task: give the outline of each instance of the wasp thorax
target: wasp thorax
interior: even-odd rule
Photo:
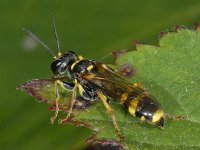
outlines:
[[[67,72],[71,65],[77,60],[77,56],[74,52],[70,51],[67,51],[69,52],[64,53],[59,57],[54,60],[51,64],[51,68],[52,72],[56,75],[61,75]]]

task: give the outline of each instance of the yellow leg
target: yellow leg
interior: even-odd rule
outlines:
[[[140,83],[135,83],[134,82],[133,87],[138,87],[142,89],[143,90],[145,90],[144,86]]]
[[[179,115],[178,116],[174,116],[167,114],[165,114],[165,118],[166,116],[167,118],[179,121],[180,120],[186,120],[187,118],[187,117]]]
[[[72,98],[70,102],[70,108],[67,115],[67,118],[69,118],[72,113],[74,104],[75,104],[76,99],[77,85],[75,84],[72,95]]]
[[[110,105],[108,104],[107,99],[107,98],[102,92],[98,91],[97,94],[99,98],[100,98],[104,105],[107,110],[111,116],[113,124],[115,128],[115,130],[119,139],[119,141],[122,141],[120,142],[124,141],[124,139],[117,124],[116,119],[114,115],[114,113]]]
[[[51,124],[53,124],[55,120],[58,115],[59,110],[59,106],[58,102],[59,98],[58,85],[60,81],[58,80],[56,80],[54,84],[55,84],[55,91],[56,99],[55,100],[56,110],[54,114],[51,118],[50,120]]]
[[[54,84],[55,84],[55,93],[56,97],[55,101],[56,109],[54,114],[51,118],[50,120],[51,124],[53,124],[58,115],[59,109],[59,103],[58,103],[60,96],[59,97],[58,85],[63,88],[64,88],[63,84],[60,80],[56,80]],[[72,113],[74,104],[76,100],[77,84],[76,82],[73,90],[72,97],[72,98],[70,102],[70,106],[67,117],[63,120],[65,120],[69,118]],[[59,121],[62,122],[62,120]]]
[[[66,118],[62,119],[59,120],[59,123],[62,123],[68,120],[72,113],[74,104],[75,104],[76,100],[76,98],[77,86],[76,82],[72,92],[72,98],[70,102],[70,107],[67,115]]]

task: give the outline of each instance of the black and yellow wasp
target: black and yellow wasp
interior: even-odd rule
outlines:
[[[56,110],[54,115],[51,119],[52,124],[53,123],[58,114],[59,108],[58,102],[59,100],[59,95],[58,86],[68,90],[72,90],[72,96],[71,103],[67,118],[71,115],[74,105],[76,101],[77,91],[82,98],[88,101],[102,101],[105,107],[111,116],[115,129],[120,136],[120,131],[112,109],[108,102],[109,99],[118,99],[125,107],[131,115],[139,118],[143,121],[163,127],[164,123],[164,113],[160,106],[152,96],[147,92],[144,89],[139,83],[133,84],[130,83],[121,77],[111,68],[105,64],[98,62],[94,60],[89,60],[85,59],[81,56],[78,56],[75,52],[71,51],[61,54],[60,50],[59,41],[56,29],[54,18],[53,19],[54,32],[56,39],[58,51],[59,51],[57,57],[51,49],[47,46],[36,36],[31,32],[27,29],[26,31],[48,49],[48,51],[52,54],[54,59],[51,65],[51,69],[53,73],[56,77],[67,77],[70,80],[66,81],[62,81],[57,78],[55,82],[56,106]]]

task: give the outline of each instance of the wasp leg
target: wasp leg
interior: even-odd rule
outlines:
[[[64,81],[62,82],[65,89],[66,88],[68,90],[73,90],[73,89],[75,85],[75,84],[71,82],[66,82]]]
[[[107,99],[107,98],[102,92],[98,91],[97,90],[97,94],[99,98],[100,98],[104,105],[107,110],[111,116],[113,124],[115,128],[115,130],[119,139],[119,141],[122,141],[120,142],[124,141],[124,139],[117,124],[116,119],[114,115],[114,113],[110,105],[108,104]]]
[[[77,87],[77,83],[75,83],[72,91],[72,97],[70,103],[70,107],[67,115],[66,118],[62,119],[59,120],[59,123],[62,123],[69,119],[70,115],[71,116],[73,109],[73,107],[76,101],[76,97]]]
[[[145,87],[140,83],[135,83],[134,82],[133,87],[138,87],[143,90],[145,90]]]
[[[167,118],[179,121],[180,120],[186,120],[187,118],[187,117],[179,115],[178,116],[174,116],[167,114],[164,116],[167,117]]]
[[[55,84],[55,91],[56,99],[55,100],[56,110],[54,114],[51,118],[50,120],[51,124],[53,124],[57,116],[58,116],[59,108],[58,102],[59,98],[58,85],[58,83],[59,85],[61,81],[57,80],[56,80],[54,84]]]
[[[76,100],[77,84],[76,86],[76,83],[73,89],[71,102],[70,100],[70,108],[67,115],[67,118],[69,118],[72,113],[74,104],[75,104]]]
[[[55,101],[56,109],[54,114],[51,118],[50,120],[51,124],[53,124],[58,115],[59,110],[59,106],[58,102],[60,97],[59,94],[58,86],[59,86],[64,89],[68,90],[72,90],[74,87],[75,86],[74,83],[68,82],[57,80],[56,80],[54,84],[55,84],[55,94],[56,98]]]

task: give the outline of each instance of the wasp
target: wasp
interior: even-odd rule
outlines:
[[[160,105],[144,88],[140,83],[133,84],[124,79],[113,69],[107,65],[93,60],[84,59],[81,55],[77,55],[74,51],[68,51],[64,53],[61,53],[59,41],[57,32],[55,22],[53,17],[54,32],[57,45],[58,53],[56,56],[54,53],[48,46],[41,41],[38,37],[28,30],[25,30],[43,45],[52,54],[53,58],[51,65],[51,69],[53,73],[57,78],[55,82],[56,107],[55,114],[51,118],[51,123],[53,123],[58,114],[59,110],[59,95],[58,86],[59,86],[67,90],[72,90],[72,98],[70,102],[70,109],[69,107],[67,118],[69,118],[72,113],[74,104],[76,103],[77,91],[82,98],[90,102],[97,101],[101,101],[110,115],[114,126],[116,131],[119,136],[121,135],[113,110],[109,104],[109,99],[118,99],[120,102],[128,111],[132,116],[140,118],[140,120],[163,127],[164,125],[164,113]],[[59,77],[65,77],[68,79],[67,81],[59,80]]]

